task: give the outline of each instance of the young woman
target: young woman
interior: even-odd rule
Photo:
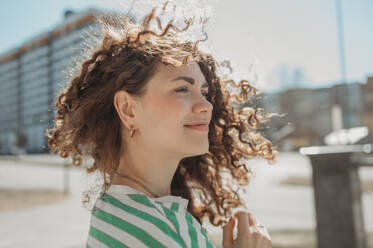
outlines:
[[[226,77],[218,75],[218,67],[229,67],[228,63],[218,63],[211,55],[198,49],[199,41],[182,40],[178,34],[186,32],[196,19],[185,19],[185,27],[178,27],[171,21],[162,27],[157,11],[165,11],[170,2],[166,2],[162,7],[153,9],[140,25],[123,18],[122,24],[117,18],[114,24],[105,23],[104,37],[99,47],[82,63],[80,71],[60,94],[56,103],[57,113],[54,127],[46,132],[52,153],[56,151],[63,157],[72,156],[74,166],[81,166],[83,156],[93,157],[93,165],[86,169],[88,173],[99,172],[103,179],[102,187],[92,209],[91,222],[86,247],[214,247],[201,224],[203,217],[207,217],[211,224],[223,227],[223,244],[224,248],[239,247],[271,248],[271,240],[265,227],[257,223],[254,216],[246,211],[232,211],[240,207],[245,207],[237,191],[249,183],[250,171],[242,160],[261,156],[270,161],[274,159],[275,153],[270,142],[255,131],[263,117],[261,109],[247,108],[236,110],[232,107],[232,100],[243,104],[256,90],[244,79],[237,85]],[[239,93],[235,95],[229,93],[228,84],[238,89]],[[150,21],[158,23],[158,30],[151,30]],[[232,238],[236,221],[238,230],[237,239]],[[93,195],[88,193],[85,203],[89,202]],[[201,19],[200,24],[204,24],[207,19]]]

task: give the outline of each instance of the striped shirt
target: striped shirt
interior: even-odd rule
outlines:
[[[92,210],[89,230],[86,248],[119,247],[129,247],[138,248],[149,247],[156,248],[161,247],[184,248],[213,248],[214,246],[207,237],[206,231],[200,224],[187,210],[188,200],[182,197],[169,195],[156,198],[152,198],[147,196],[143,193],[125,185],[111,185],[104,194],[97,199]]]

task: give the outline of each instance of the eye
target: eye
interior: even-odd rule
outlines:
[[[175,90],[175,92],[185,92],[189,89],[185,88],[180,88],[182,89]]]
[[[188,90],[188,88],[182,88],[180,89],[174,91],[176,92],[187,92]],[[208,92],[205,92],[201,94],[204,95],[206,98],[208,96]]]

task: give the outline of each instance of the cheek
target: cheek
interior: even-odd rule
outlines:
[[[162,111],[162,115],[164,119],[167,119],[175,123],[176,122],[184,122],[184,116],[187,115],[188,107],[188,103],[184,100],[182,98],[172,97],[167,97],[163,102]]]
[[[161,128],[166,127],[167,129],[175,127],[175,125],[181,125],[185,122],[185,118],[188,114],[188,110],[189,106],[187,102],[180,98],[172,96],[166,97],[154,99],[150,115],[152,116],[152,120],[155,122],[154,125]]]

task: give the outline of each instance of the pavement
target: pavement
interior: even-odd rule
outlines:
[[[82,193],[92,183],[82,168],[70,168],[66,170],[62,165],[66,160],[54,155],[24,155],[19,157],[16,162],[11,156],[0,157],[0,188],[25,189],[53,189],[63,191],[66,186],[71,193],[70,197],[63,201],[57,203],[23,209],[0,212],[0,248],[27,247],[54,247],[73,248],[84,247],[87,236],[90,218],[90,213],[81,205]],[[310,230],[316,228],[315,219],[313,191],[311,186],[295,186],[278,184],[283,180],[292,176],[311,178],[312,174],[311,168],[308,158],[304,157],[297,153],[280,153],[276,164],[269,164],[264,160],[260,159],[248,161],[248,165],[253,171],[255,176],[247,189],[247,193],[244,197],[249,209],[270,232],[281,230]],[[373,192],[364,192],[362,196],[365,229],[369,232],[373,232]],[[359,173],[362,180],[373,180],[373,167],[364,167],[359,169]],[[212,226],[208,222],[203,222],[203,226],[213,235],[221,235],[221,230]]]
[[[84,170],[73,168],[68,170],[69,178],[69,188],[72,195],[65,200],[57,203],[17,210],[0,212],[0,248],[21,247],[56,247],[73,248],[84,247],[84,243],[87,236],[89,224],[89,211],[83,208],[81,202],[81,193],[84,189]],[[64,191],[64,176],[65,172],[63,167],[28,165],[27,162],[16,163],[9,161],[0,161],[0,188],[25,189],[50,189]]]

